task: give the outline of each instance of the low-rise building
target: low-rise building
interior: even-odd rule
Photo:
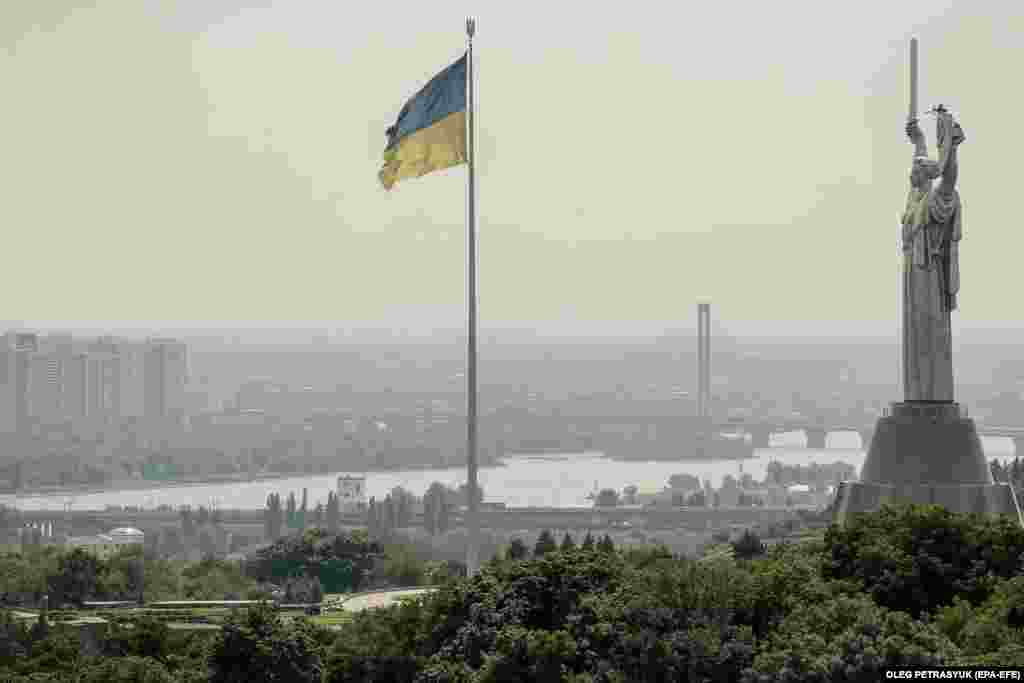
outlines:
[[[135,545],[143,545],[145,538],[144,532],[136,528],[128,527],[121,527],[112,530],[107,534],[112,540],[114,544],[118,546]]]
[[[144,545],[145,533],[138,529],[129,527],[119,527],[107,533],[88,536],[67,537],[66,546],[70,548],[81,548],[101,559],[107,559],[126,547],[136,545],[140,547]]]
[[[354,514],[365,510],[367,506],[366,487],[366,477],[342,475],[337,478],[337,494],[339,501],[339,509],[342,514]]]

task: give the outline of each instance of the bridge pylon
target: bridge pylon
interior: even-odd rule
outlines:
[[[771,443],[772,429],[767,426],[759,425],[748,429],[748,433],[750,434],[753,448],[758,449],[767,449],[771,447]]]
[[[822,450],[826,448],[827,436],[828,431],[824,428],[818,427],[805,428],[806,442],[806,447],[810,449],[817,449]]]

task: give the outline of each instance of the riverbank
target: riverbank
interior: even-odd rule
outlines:
[[[70,497],[127,491],[178,489],[190,487],[243,484],[327,476],[337,476],[353,473],[357,470],[343,470],[338,472],[316,473],[275,473],[267,472],[254,475],[242,473],[162,481],[139,479],[116,479],[103,484],[86,484],[58,487],[50,487],[35,489],[22,489],[16,493],[8,492],[6,497],[25,498],[39,498]],[[357,471],[365,475],[393,473],[399,471],[442,471],[462,468],[462,464],[441,464],[397,465]],[[503,462],[492,464],[481,464],[478,468],[482,470],[506,467]]]
[[[617,456],[608,456],[608,459],[619,462],[628,462],[635,463],[640,462],[663,463],[681,463],[685,464],[696,463],[704,463],[731,462],[749,460],[757,460],[761,458],[755,452],[748,454],[722,455],[715,456],[673,457],[668,456],[660,457],[654,457],[647,455],[633,457]]]

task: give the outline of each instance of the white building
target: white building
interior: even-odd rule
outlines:
[[[115,528],[108,533],[89,536],[68,537],[66,544],[69,548],[81,548],[102,559],[109,558],[127,546],[135,545],[142,546],[144,542],[145,534],[139,529],[127,527]]]
[[[105,535],[111,538],[113,543],[117,546],[122,546],[135,544],[140,545],[144,545],[145,536],[144,532],[136,528],[126,527],[120,527],[112,530]]]
[[[363,510],[367,507],[366,484],[366,477],[342,475],[337,478],[337,494],[339,501],[339,509],[342,514],[352,514]]]

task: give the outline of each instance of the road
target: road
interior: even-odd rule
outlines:
[[[369,608],[387,607],[402,599],[419,595],[435,590],[434,588],[416,588],[408,589],[380,591],[361,594],[346,600],[343,604],[343,610],[350,612],[359,612]]]

